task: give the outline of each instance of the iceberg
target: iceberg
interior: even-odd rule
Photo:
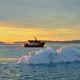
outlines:
[[[54,48],[49,47],[42,49],[38,51],[34,51],[30,52],[25,55],[23,55],[23,56],[19,58],[18,63],[19,64],[24,64],[22,63],[31,64],[51,64],[61,62],[67,62],[80,61],[80,50],[73,47],[68,46],[64,46],[56,50],[52,49]]]

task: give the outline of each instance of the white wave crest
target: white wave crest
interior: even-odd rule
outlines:
[[[67,62],[80,61],[80,50],[69,46],[65,46],[63,47],[62,47],[56,50],[56,52],[53,48],[49,47],[44,49],[42,49],[39,51],[34,51],[30,52],[26,55],[24,55],[21,57],[20,58],[18,62],[18,64],[26,63],[29,64],[47,64],[59,62]]]

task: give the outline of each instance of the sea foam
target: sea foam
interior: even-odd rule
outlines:
[[[59,62],[67,62],[80,61],[80,50],[69,46],[64,46],[56,50],[52,49],[54,48],[49,47],[42,49],[38,51],[34,51],[27,53],[29,54],[24,55],[21,57],[20,58],[18,61],[18,64],[24,64],[22,63],[31,64],[51,64]]]

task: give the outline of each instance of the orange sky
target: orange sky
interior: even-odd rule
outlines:
[[[34,28],[30,26],[30,29],[29,26],[27,25],[25,26],[28,26],[28,28],[24,26],[22,26],[11,24],[4,22],[0,22],[0,41],[8,42],[21,41],[27,41],[29,39],[34,39],[34,36],[37,36],[38,39],[43,40],[67,40],[80,39],[80,34],[79,36],[80,32],[79,29],[72,29],[68,27],[67,29],[67,27],[63,28],[54,28],[56,29],[50,28],[39,28],[41,27],[38,28],[34,27]]]
[[[80,39],[80,0],[0,0],[0,41],[10,42],[19,41],[27,41],[29,39],[34,39],[34,34],[38,39],[43,40],[69,40]]]

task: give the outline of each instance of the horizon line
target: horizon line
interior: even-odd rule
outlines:
[[[43,41],[56,42],[65,42],[68,41],[66,42],[73,41],[80,41],[80,39],[73,39],[71,40],[41,40],[39,41]],[[29,41],[27,40],[25,41],[16,41],[10,42],[4,41],[0,41],[0,43],[21,43]]]

